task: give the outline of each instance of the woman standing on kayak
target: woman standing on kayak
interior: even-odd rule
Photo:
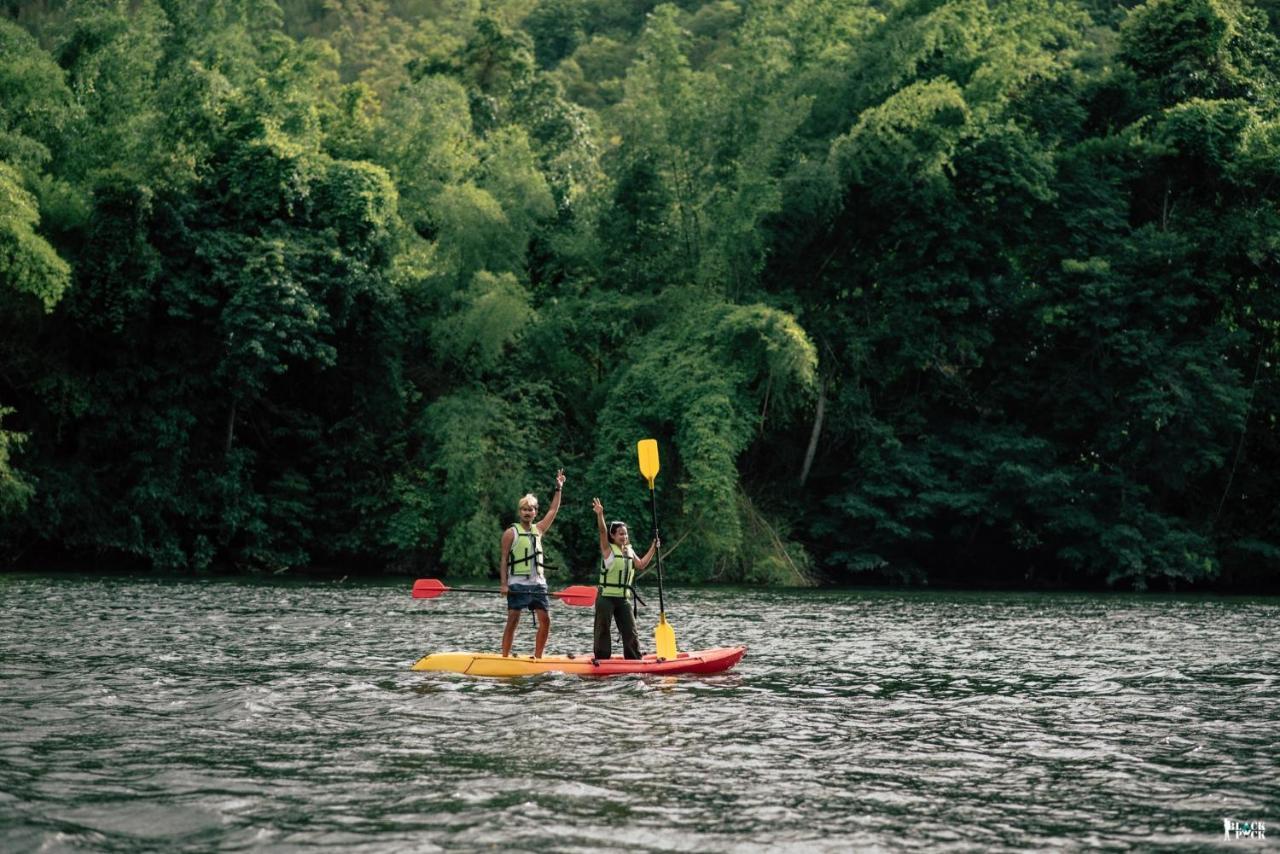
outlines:
[[[624,522],[614,521],[606,526],[603,506],[599,498],[593,498],[593,509],[596,515],[600,539],[601,558],[598,595],[595,607],[593,655],[596,660],[608,660],[612,654],[611,639],[612,623],[616,621],[622,642],[625,659],[642,659],[634,618],[634,582],[638,571],[643,572],[653,557],[660,542],[655,539],[643,557],[638,557],[630,545],[628,528]]]
[[[534,657],[541,658],[549,635],[550,623],[542,544],[542,538],[550,528],[560,507],[562,487],[566,477],[561,469],[557,472],[554,496],[547,513],[539,523],[533,523],[538,510],[538,499],[531,493],[521,498],[518,504],[518,521],[506,530],[502,538],[499,571],[501,592],[507,596],[507,617],[502,640],[502,655],[506,657],[510,655],[515,633],[522,612],[526,608],[536,614],[537,626]]]

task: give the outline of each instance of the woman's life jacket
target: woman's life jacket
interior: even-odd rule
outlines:
[[[629,549],[625,552],[619,545],[611,542],[612,559],[607,566],[604,557],[600,559],[599,595],[609,597],[632,598],[635,569],[634,552]]]

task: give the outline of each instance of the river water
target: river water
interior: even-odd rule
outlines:
[[[742,643],[751,648],[736,670],[719,676],[584,678],[554,675],[500,681],[408,670],[417,656],[445,649],[496,649],[505,610],[498,596],[451,593],[434,600],[412,600],[408,583],[160,581],[139,577],[0,576],[0,847],[4,851],[414,851],[495,849],[581,851],[762,851],[1110,849],[1276,845],[1280,830],[1280,599],[854,591],[668,590],[669,616],[682,650]],[[549,654],[590,649],[591,610],[555,605]],[[1224,841],[1224,820],[1265,823],[1266,841]],[[641,614],[642,638],[651,649],[655,610]],[[516,651],[532,651],[532,624],[525,618]]]

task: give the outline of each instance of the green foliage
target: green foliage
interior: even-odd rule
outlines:
[[[586,4],[581,0],[541,0],[525,20],[524,25],[533,38],[535,46],[535,57],[542,68],[551,68],[565,57],[573,53],[585,36],[584,28],[587,20]]]
[[[47,311],[52,310],[69,284],[70,268],[51,245],[35,231],[40,217],[35,198],[23,188],[19,174],[11,167],[0,161],[0,281],[6,285],[6,290],[0,297],[0,305],[11,303],[15,293],[33,297]]]
[[[19,514],[25,510],[34,491],[33,486],[12,468],[11,458],[13,453],[22,443],[25,437],[21,434],[0,429],[0,519]],[[12,415],[14,410],[10,408],[0,408],[0,422],[7,416]]]
[[[954,82],[941,78],[927,83],[914,83],[893,95],[882,104],[864,112],[850,133],[833,141],[831,155],[838,173],[844,180],[861,184],[873,184],[887,194],[900,191],[902,184],[913,185],[935,182],[946,188],[957,148],[966,131],[971,116],[963,95]]]
[[[51,149],[74,116],[75,110],[62,70],[30,35],[8,20],[0,19],[0,90],[5,96],[0,102],[0,158],[22,169],[35,170],[51,160]]]
[[[633,57],[634,47],[626,42],[620,42],[604,35],[595,35],[578,46],[572,56],[561,61],[557,69],[557,78],[563,81],[564,89],[572,100],[579,104],[595,109],[599,109],[617,102],[622,97],[622,86],[627,68]]]
[[[444,569],[468,576],[496,569],[503,526],[513,521],[519,497],[531,491],[541,496],[543,509],[550,503],[546,485],[553,482],[556,465],[539,450],[550,445],[550,426],[554,415],[549,386],[535,378],[510,373],[494,393],[464,389],[434,402],[423,411],[421,430],[426,446],[397,486],[407,500],[405,511],[394,519],[400,535],[418,536],[415,546],[435,543],[439,563]],[[547,543],[550,562],[561,563],[551,538]],[[430,529],[419,524],[418,519],[430,520]]]
[[[523,234],[513,234],[509,229],[509,221],[499,202],[488,191],[473,184],[463,184],[446,187],[435,201],[440,231],[440,252],[454,276],[464,280],[485,269],[509,270],[520,265],[524,249]]]
[[[65,73],[78,111],[66,130],[74,140],[58,165],[67,177],[80,180],[110,170],[142,175],[154,153],[149,140],[158,118],[155,103],[155,83],[162,56],[161,40],[168,25],[164,15],[153,3],[140,4],[136,12],[113,0],[99,0],[78,6],[55,56]]]
[[[744,69],[731,69],[723,76],[693,69],[687,55],[693,41],[676,7],[664,4],[654,10],[638,44],[637,58],[627,74],[624,99],[616,109],[620,144],[613,157],[614,207],[601,217],[602,236],[611,250],[605,264],[622,272],[622,280],[637,286],[674,281],[700,285],[735,297],[754,290],[768,249],[764,223],[783,208],[780,172],[791,156],[790,143],[798,127],[806,120],[812,97],[795,92],[779,72],[779,63],[756,64],[775,45],[767,34],[737,47]]]
[[[426,76],[408,86],[385,104],[374,138],[377,161],[387,167],[401,196],[401,216],[412,226],[426,232],[433,230],[433,208],[444,189],[465,179],[475,168],[478,161],[474,148],[466,91],[458,82],[439,76]]]
[[[269,243],[251,250],[254,254],[246,258],[244,268],[235,279],[227,283],[231,294],[222,313],[220,324],[226,344],[226,355],[219,366],[225,382],[239,394],[257,396],[265,392],[269,374],[284,374],[294,360],[313,359],[324,365],[332,365],[336,357],[334,349],[319,337],[326,320],[324,309],[313,301],[305,286],[294,277],[284,254],[285,247],[278,243]]]
[[[487,371],[497,367],[507,347],[516,343],[525,329],[537,322],[537,317],[530,304],[529,295],[511,273],[494,274],[483,271],[477,273],[470,287],[458,296],[458,309],[435,328],[436,350],[460,366]]]
[[[601,414],[590,478],[628,518],[643,518],[641,492],[635,488],[635,443],[638,438],[655,434],[668,450],[663,465],[664,499],[670,511],[662,516],[682,520],[667,526],[669,540],[681,543],[680,568],[672,577],[694,580],[708,578],[719,565],[738,562],[744,551],[744,532],[737,501],[740,455],[769,419],[785,421],[813,392],[817,357],[809,338],[790,315],[761,305],[741,306],[719,303],[685,305],[675,302],[668,307],[674,318],[637,342],[638,356],[617,376]]]
[[[484,15],[477,19],[472,35],[462,51],[460,58],[462,75],[478,90],[479,98],[473,108],[473,115],[481,126],[487,129],[490,122],[499,121],[497,110],[500,106],[500,100],[509,97],[526,84],[535,71],[531,39],[522,32],[513,32],[492,16]]]
[[[804,545],[790,537],[790,527],[783,520],[768,518],[744,493],[739,498],[739,514],[743,520],[744,541],[741,553],[741,580],[750,584],[786,586],[810,586],[813,582],[813,560]]]
[[[1155,85],[1162,103],[1167,104],[1189,98],[1274,97],[1276,86],[1276,63],[1280,56],[1276,35],[1266,32],[1266,21],[1260,12],[1233,0],[1152,0],[1134,8],[1121,26],[1121,58],[1137,72],[1140,78]]]
[[[496,566],[498,540],[520,494],[546,491],[557,466],[568,469],[570,497],[550,544],[565,569],[589,577],[596,534],[580,497],[598,494],[643,537],[647,495],[635,468],[635,441],[652,435],[663,448],[658,495],[672,579],[803,585],[817,579],[966,584],[1266,585],[1280,576],[1275,468],[1280,461],[1280,86],[1275,4],[1220,0],[946,0],[623,3],[612,0],[95,1],[18,7],[0,23],[0,496],[5,552],[177,569],[363,566],[475,574]]]

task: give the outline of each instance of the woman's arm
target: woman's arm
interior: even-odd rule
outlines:
[[[600,548],[602,557],[608,557],[611,553],[606,525],[604,517],[604,509],[600,499],[597,497],[593,499],[593,510],[596,516],[599,535]]]
[[[658,547],[660,546],[660,539],[655,538],[650,547],[643,557],[638,557],[635,562],[638,575],[644,571],[654,556]]]

